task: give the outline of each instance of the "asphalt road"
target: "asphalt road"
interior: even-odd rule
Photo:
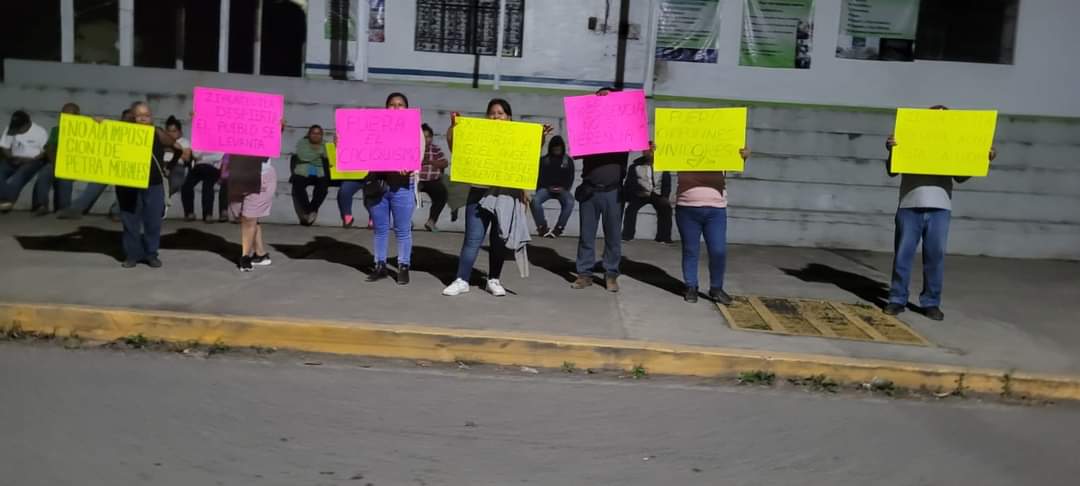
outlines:
[[[303,357],[288,355],[193,358],[177,354],[75,349],[0,342],[0,485],[335,485],[657,485],[1074,485],[1080,474],[1080,408],[1069,406],[1017,406],[974,401],[923,402],[703,384],[671,379],[624,380],[547,372],[532,374],[514,370],[428,368],[399,363],[320,359],[321,365],[305,365]]]

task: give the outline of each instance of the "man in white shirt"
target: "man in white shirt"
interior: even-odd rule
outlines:
[[[40,126],[32,122],[30,117],[24,110],[13,113],[10,123],[0,138],[0,212],[7,212],[11,210],[22,189],[42,167],[46,160],[45,147],[48,141],[48,132]]]

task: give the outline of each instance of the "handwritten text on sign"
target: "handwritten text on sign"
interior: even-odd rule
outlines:
[[[536,188],[539,166],[543,128],[540,124],[459,117],[453,131],[451,181],[488,186],[532,190]]]
[[[674,171],[744,171],[744,162],[739,152],[746,144],[747,108],[695,109],[679,109],[657,108],[655,125],[656,139],[655,166],[657,170]]]
[[[192,138],[192,148],[197,151],[226,153],[267,157],[279,157],[281,149],[281,131],[285,97],[281,95],[197,87],[194,91],[194,114]]]
[[[897,113],[894,138],[897,144],[893,149],[891,171],[898,173],[957,176],[986,176],[989,171],[989,156],[996,128],[997,111],[989,111],[908,109],[900,108]]]
[[[369,171],[348,171],[338,170],[337,151],[334,143],[326,143],[325,145],[327,156],[329,162],[330,176],[331,180],[361,180],[367,177]]]
[[[569,151],[570,155],[575,158],[591,154],[638,151],[648,149],[649,133],[644,92],[638,91],[613,92],[605,96],[592,95],[565,97],[564,103],[567,120]]]
[[[153,143],[155,134],[153,126],[105,120],[100,123],[89,117],[61,113],[60,122],[60,137],[57,150],[55,174],[58,178],[137,188],[148,188]]]
[[[416,109],[337,109],[335,113],[339,169],[344,170],[397,171],[405,170],[412,171],[419,170],[422,155],[421,134],[421,112]]]

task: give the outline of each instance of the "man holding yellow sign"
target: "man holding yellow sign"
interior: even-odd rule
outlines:
[[[972,176],[985,176],[996,153],[992,145],[997,112],[947,111],[946,106],[938,105],[928,110],[899,109],[897,114],[896,133],[887,140],[886,147],[889,151],[888,172],[891,178],[901,173],[900,199],[895,219],[895,255],[888,302],[884,309],[885,314],[896,315],[904,311],[908,302],[910,277],[915,251],[922,240],[924,288],[920,296],[921,311],[930,319],[940,321],[945,318],[940,308],[944,274],[944,259],[951,216],[951,201],[953,182],[962,183]]]

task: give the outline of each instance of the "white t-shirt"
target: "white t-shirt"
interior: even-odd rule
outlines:
[[[193,155],[195,159],[195,165],[206,164],[212,165],[216,168],[220,168],[222,159],[225,154],[220,152],[195,152]]]
[[[173,150],[167,149],[164,154],[164,163],[170,163],[174,159],[175,155]],[[191,145],[189,141],[183,137],[179,137],[176,141],[182,148],[186,149],[190,149]]]
[[[9,134],[9,127],[4,129],[2,138],[0,136],[0,148],[9,149],[14,157],[35,158],[41,155],[48,140],[48,132],[39,125],[32,123],[30,128],[27,132],[13,136]]]

